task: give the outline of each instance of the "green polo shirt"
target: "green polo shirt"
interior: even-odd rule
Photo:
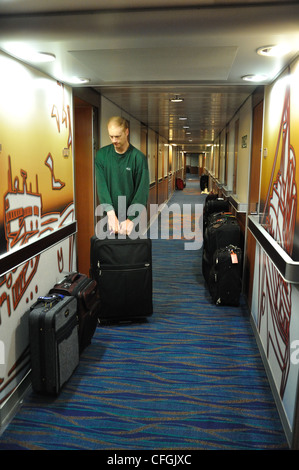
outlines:
[[[140,204],[146,207],[149,193],[149,175],[147,159],[143,153],[130,144],[128,150],[123,154],[119,154],[115,152],[113,144],[101,148],[97,153],[95,160],[95,168],[97,191],[100,203],[106,212],[113,209],[118,217],[120,218],[133,220],[138,214],[127,216],[119,213],[118,201],[118,196],[125,196],[126,210],[134,204]]]

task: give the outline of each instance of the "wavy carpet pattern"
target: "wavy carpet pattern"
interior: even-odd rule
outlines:
[[[238,307],[217,307],[211,303],[201,272],[201,250],[185,250],[184,240],[158,240],[153,240],[153,290],[154,314],[147,321],[128,324],[113,324],[98,328],[91,344],[85,351],[75,372],[58,397],[45,397],[31,392],[17,414],[0,438],[0,449],[71,450],[157,450],[161,449],[218,450],[261,450],[288,449],[287,444],[249,321],[248,313],[244,302]],[[204,200],[195,181],[187,185],[186,191],[175,192],[171,202],[187,203]]]

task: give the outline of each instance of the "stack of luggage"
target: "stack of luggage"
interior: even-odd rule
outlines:
[[[63,386],[70,378],[79,363],[79,358],[84,349],[89,345],[96,329],[99,311],[99,296],[96,282],[85,275],[76,272],[68,274],[61,282],[55,285],[46,296],[39,297],[37,301],[31,306],[29,314],[29,333],[31,364],[31,376],[33,389],[40,393],[59,394]]]
[[[109,322],[134,321],[144,319],[153,314],[152,293],[152,252],[151,239],[114,238],[106,238],[102,240],[93,235],[91,239],[90,256],[91,265],[90,276],[75,272],[69,274],[53,287],[46,296],[42,296],[30,307],[29,318],[29,334],[31,361],[31,377],[33,389],[37,392],[58,395],[64,385],[72,375],[79,363],[80,356],[84,350],[90,343],[97,326]]]
[[[225,305],[238,306],[241,292],[242,260],[241,237],[240,227],[235,217],[229,210],[229,204],[227,200],[215,197],[207,197],[204,208],[203,223],[204,236],[202,266],[202,271],[210,292],[213,302],[217,305]]]
[[[90,344],[96,328],[98,320],[100,308],[100,299],[97,285],[95,281],[84,274],[74,272],[67,275],[50,290],[50,294],[58,294],[66,297],[71,296],[76,298],[77,302],[78,331],[79,349],[80,355],[86,347]]]

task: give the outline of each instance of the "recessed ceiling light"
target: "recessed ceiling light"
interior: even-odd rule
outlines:
[[[90,79],[89,78],[79,77],[74,76],[70,78],[69,83],[71,83],[75,85],[76,84],[80,85],[81,84],[85,84],[90,82]]]
[[[262,74],[253,74],[249,75],[246,75],[241,77],[243,80],[253,82],[260,82],[265,81],[268,77],[266,75]]]
[[[56,57],[54,54],[45,52],[38,52],[33,54],[31,60],[30,58],[28,59],[32,62],[44,63],[51,62],[55,61]]]
[[[179,117],[179,120],[187,120],[187,117]]]
[[[289,45],[285,44],[279,44],[277,45],[265,46],[258,49],[257,52],[260,55],[271,57],[282,57],[282,56],[287,54],[290,52],[291,48]]]
[[[17,42],[15,43],[7,43],[5,46],[5,50],[10,54],[20,59],[30,63],[42,63],[55,61],[56,57],[54,54],[47,52],[39,52],[30,47],[26,44]]]
[[[177,95],[176,94],[175,98],[170,99],[170,101],[174,103],[178,103],[183,101],[183,98],[182,98]]]

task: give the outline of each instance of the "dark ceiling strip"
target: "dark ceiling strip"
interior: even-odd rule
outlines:
[[[265,7],[273,8],[278,6],[285,7],[298,4],[298,0],[271,0],[266,1],[254,0],[244,3],[244,0],[243,1],[229,2],[225,3],[221,2],[216,2],[212,4],[200,4],[196,5],[192,4],[167,6],[169,5],[155,6],[148,6],[142,7],[138,6],[134,7],[98,8],[85,9],[55,10],[42,11],[38,12],[22,12],[2,13],[0,17],[11,17],[15,18],[20,17],[32,17],[55,16],[71,16],[82,15],[105,14],[138,13],[170,11],[203,10],[230,9],[242,8],[246,9],[254,7],[260,8]]]
[[[9,252],[0,258],[0,277],[34,257],[51,248],[58,243],[71,236],[75,234],[77,230],[77,225],[76,221],[59,229],[55,230],[50,234],[40,239],[26,245],[20,248],[13,252]]]

